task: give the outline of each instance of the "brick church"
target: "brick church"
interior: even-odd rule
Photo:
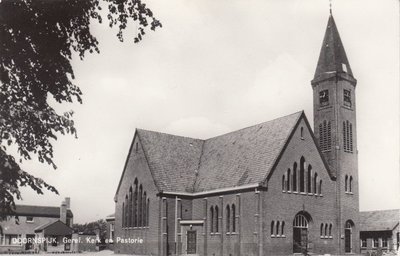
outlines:
[[[311,82],[313,91],[314,123],[313,128],[302,111],[206,140],[197,139],[138,129],[135,133],[115,197],[116,206],[115,225],[115,252],[143,255],[182,255],[235,256],[290,255],[307,251],[314,254],[334,254],[359,253],[359,207],[355,93],[356,83],[333,17],[330,14],[314,78]]]

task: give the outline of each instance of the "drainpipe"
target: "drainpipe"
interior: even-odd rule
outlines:
[[[178,220],[178,198],[176,195],[175,200],[175,233],[174,237],[175,247],[175,255],[177,255],[177,236]]]

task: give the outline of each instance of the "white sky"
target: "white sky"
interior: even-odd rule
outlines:
[[[70,196],[76,223],[94,221],[114,212],[113,198],[136,127],[194,137],[207,138],[262,122],[303,109],[312,124],[312,91],[310,82],[314,74],[329,14],[329,2],[325,0],[167,0],[150,0],[148,5],[163,23],[163,28],[148,34],[139,45],[126,38],[126,43],[119,43],[115,35],[106,25],[93,25],[93,31],[100,41],[101,53],[88,56],[83,62],[77,59],[73,63],[77,83],[83,91],[84,104],[56,106],[60,110],[74,109],[79,139],[60,135],[55,144],[55,160],[59,168],[53,171],[49,166],[30,161],[23,164],[25,169],[53,184],[61,192],[59,197],[47,191],[44,196],[37,196],[27,189],[23,189],[24,204],[59,205],[64,197]],[[333,14],[355,77],[358,81],[356,92],[359,160],[360,210],[387,209],[399,207],[399,18],[398,0],[334,0]]]

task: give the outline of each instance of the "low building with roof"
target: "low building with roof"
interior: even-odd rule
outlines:
[[[6,220],[0,222],[0,252],[23,251],[36,251],[40,250],[49,251],[66,251],[71,250],[69,246],[63,244],[63,237],[67,237],[71,238],[73,232],[72,228],[73,222],[73,214],[70,208],[70,198],[65,198],[60,207],[46,206],[16,205],[15,214]],[[51,237],[52,243],[44,245],[34,240],[36,238],[43,238],[46,237]],[[17,220],[15,216],[19,217]]]
[[[389,251],[398,251],[400,241],[399,237],[400,233],[400,228],[399,224],[400,220],[400,209],[394,209],[392,210],[364,211],[360,212],[360,230],[361,248],[361,252],[365,253],[368,252],[373,252],[378,250]]]

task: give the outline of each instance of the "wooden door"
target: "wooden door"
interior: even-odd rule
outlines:
[[[196,235],[197,237],[196,231],[187,231],[187,254],[196,254],[197,240]]]

